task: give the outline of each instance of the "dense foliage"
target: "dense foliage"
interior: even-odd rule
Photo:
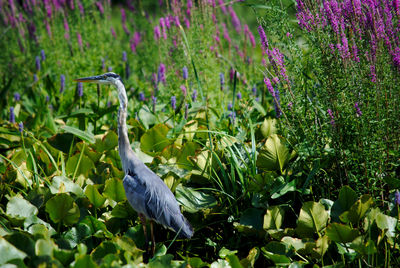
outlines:
[[[400,48],[399,40],[400,2],[395,0],[257,1],[190,0],[110,2],[86,0],[0,1],[1,48],[0,65],[0,101],[2,108],[0,122],[0,265],[27,267],[44,265],[85,267],[139,265],[153,267],[229,267],[304,266],[308,264],[344,266],[400,266],[399,248],[400,162],[400,92],[399,88]],[[118,152],[117,122],[118,96],[114,87],[74,83],[74,78],[101,74],[108,71],[119,73],[128,91],[129,133],[133,150],[170,187],[195,231],[193,239],[183,241],[159,225],[155,226],[157,249],[155,257],[146,252],[144,233],[136,212],[128,204],[122,184],[123,173]]]

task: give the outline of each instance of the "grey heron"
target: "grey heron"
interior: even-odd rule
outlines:
[[[178,204],[173,194],[160,177],[151,170],[136,156],[131,147],[129,141],[126,122],[127,116],[127,106],[128,102],[125,87],[119,75],[111,72],[101,75],[76,79],[73,81],[82,82],[88,82],[100,84],[107,84],[115,86],[118,92],[119,103],[118,120],[118,148],[120,157],[125,175],[123,180],[123,184],[128,202],[138,214],[142,223],[145,236],[147,242],[146,222],[146,218],[154,221],[178,233],[179,237],[191,238],[193,234],[193,229],[181,212]],[[155,245],[152,221],[150,222],[152,242],[152,249],[154,255]]]

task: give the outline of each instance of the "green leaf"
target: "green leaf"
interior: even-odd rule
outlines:
[[[337,223],[333,223],[328,226],[326,230],[326,234],[330,240],[340,243],[347,243],[352,241],[357,237],[360,235],[359,231],[356,229],[351,228],[350,226]]]
[[[344,186],[340,191],[338,200],[335,201],[331,209],[331,216],[335,221],[339,221],[340,218],[339,218],[341,214],[350,209],[353,204],[357,201],[358,197],[356,193],[348,186]]]
[[[95,166],[93,162],[87,155],[83,154],[80,152],[69,158],[67,162],[66,167],[67,174],[72,175],[74,174],[76,169],[76,176],[83,175],[88,178],[90,170],[95,168]],[[80,158],[80,163],[79,161]],[[79,167],[78,165],[79,162]]]
[[[53,251],[54,245],[50,240],[40,239],[36,241],[35,248],[35,254],[38,256],[48,256],[52,257],[53,255]]]
[[[371,206],[373,203],[372,197],[370,195],[366,194],[354,203],[348,211],[346,211],[340,215],[340,219],[345,223],[350,222],[353,224],[358,224],[358,223],[362,218]]]
[[[105,196],[108,198],[117,202],[124,201],[122,200],[126,199],[125,195],[125,192],[122,181],[116,178],[110,178],[112,179],[108,179],[105,184],[105,188],[103,194]]]
[[[81,187],[68,178],[63,176],[56,176],[54,177],[53,177],[51,186],[49,187],[52,194],[63,193],[68,192],[73,193],[78,197],[82,197],[83,195],[83,191]]]
[[[78,221],[80,216],[80,212],[78,207],[71,196],[67,194],[63,193],[55,196],[46,202],[46,211],[49,215],[53,222],[57,223],[60,222],[67,226],[72,225]]]
[[[24,252],[29,256],[34,256],[35,252],[35,242],[28,233],[20,232],[15,232],[10,235],[6,237],[7,241],[14,245],[16,248]]]
[[[216,199],[211,195],[198,191],[194,190],[193,188],[185,187],[180,184],[180,185],[177,186],[176,191],[176,198],[179,203],[183,206],[185,210],[189,212],[194,213],[200,210],[210,208],[216,205],[217,203]]]
[[[108,133],[101,138],[97,138],[97,135],[96,137],[96,141],[94,147],[97,150],[95,151],[102,152],[107,151],[115,149],[116,146],[118,146],[118,135],[113,131],[109,131]]]
[[[94,185],[87,185],[85,189],[85,194],[94,207],[97,208],[101,207],[104,203],[106,199],[106,198],[102,196]]]
[[[319,256],[317,257],[321,258],[326,252],[329,246],[328,236],[326,234],[318,239],[316,243],[316,247],[313,249]]]
[[[114,207],[111,213],[112,217],[130,219],[134,217],[135,213],[133,209],[128,202],[120,202]]]
[[[395,237],[396,231],[397,219],[393,217],[388,216],[382,213],[379,213],[376,217],[376,222],[379,229],[387,231],[386,232],[386,236],[390,238],[391,238]]]
[[[77,128],[69,126],[62,126],[61,129],[63,129],[65,132],[70,133],[87,142],[91,144],[95,143],[95,139],[93,134],[88,132],[83,131]]]
[[[117,252],[117,246],[113,242],[105,241],[98,246],[98,247],[94,249],[90,255],[92,256],[94,260],[99,260],[103,258],[108,254],[116,254]]]
[[[196,152],[199,148],[199,146],[197,143],[193,142],[186,142],[180,151],[180,152],[177,158],[177,165],[181,168],[189,170],[192,170],[194,166],[193,165],[191,161],[189,159],[190,157],[194,157]]]
[[[94,217],[92,216],[87,216],[79,223],[83,223],[87,225],[90,229],[91,234],[92,234],[97,237],[103,238],[104,237],[111,238],[112,236],[112,234],[108,231],[106,226],[105,224]]]
[[[243,268],[242,264],[241,264],[239,259],[236,255],[232,254],[230,256],[229,254],[226,258],[228,261],[229,265],[233,268]]]
[[[238,251],[236,250],[232,251],[224,247],[222,247],[219,252],[218,254],[220,258],[224,258],[229,255],[233,255],[237,253]]]
[[[50,145],[58,150],[59,150],[65,153],[68,153],[71,147],[71,145],[73,141],[73,135],[70,133],[60,133],[48,139],[47,140]]]
[[[145,107],[145,106],[141,108],[138,113],[138,117],[145,127],[147,129],[148,129],[150,125],[154,125],[157,121],[157,119],[152,112],[149,111],[147,107]]]
[[[243,213],[240,218],[240,224],[246,226],[253,228],[257,230],[262,230],[263,226],[263,210],[258,209],[254,208],[247,208]]]
[[[264,217],[263,228],[264,229],[266,230],[271,229],[280,229],[281,225],[282,225],[283,219],[285,212],[280,206],[271,206],[267,211]]]
[[[149,153],[160,152],[166,147],[172,143],[168,138],[167,140],[167,134],[169,130],[169,129],[166,125],[162,124],[158,124],[149,130],[144,134],[142,136],[140,140],[141,144],[141,150],[144,152]]]
[[[27,258],[27,254],[21,251],[14,246],[6,240],[4,238],[0,237],[0,265],[2,265],[12,260],[20,259],[21,260],[25,259],[26,256]]]
[[[13,218],[20,219],[24,219],[31,216],[32,215],[37,215],[38,213],[38,209],[33,205],[26,200],[20,197],[15,196],[11,198],[7,204],[7,209],[6,211],[7,215]]]
[[[286,244],[279,242],[273,241],[269,243],[264,247],[261,250],[264,256],[272,261],[277,265],[287,264],[291,262],[291,259],[288,257],[292,254],[289,249],[289,248]]]
[[[296,231],[300,237],[304,238],[308,238],[308,237],[312,238],[315,233],[320,233],[325,227],[329,217],[329,215],[325,208],[321,203],[318,203],[311,201],[304,203],[299,216]]]
[[[283,173],[284,168],[289,159],[290,155],[289,151],[285,145],[281,141],[277,134],[272,134],[267,140],[265,144],[259,154],[256,163],[258,167],[270,171],[279,171]]]
[[[262,134],[265,137],[263,138],[267,138],[273,134],[276,134],[276,129],[277,131],[275,124],[276,126],[277,120],[275,119],[270,118],[268,119],[264,119],[263,123],[262,124],[260,129]]]
[[[98,267],[94,261],[93,262],[92,256],[88,255],[84,255],[86,256],[81,256],[76,259],[75,262],[74,268],[94,268]]]

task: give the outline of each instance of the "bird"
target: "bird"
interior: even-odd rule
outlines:
[[[127,111],[128,100],[124,84],[120,76],[112,72],[105,73],[105,74],[75,79],[73,81],[110,85],[114,86],[118,92],[119,103],[118,118],[118,149],[124,173],[123,184],[128,202],[138,214],[142,224],[147,246],[148,247],[147,233],[146,228],[146,219],[150,220],[153,256],[155,252],[155,242],[152,222],[154,221],[178,233],[178,237],[190,239],[193,235],[194,231],[192,227],[182,213],[175,197],[164,181],[139,159],[133,151],[130,145],[126,122],[128,112]]]

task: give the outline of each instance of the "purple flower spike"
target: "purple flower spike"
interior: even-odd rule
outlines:
[[[141,101],[145,101],[145,96],[143,92],[140,92],[139,95],[139,100]]]
[[[125,62],[127,61],[127,55],[126,51],[123,51],[122,56],[122,61]]]
[[[82,48],[83,46],[82,37],[80,33],[78,32],[75,34],[77,35],[77,39],[79,47]]]
[[[18,125],[19,132],[22,133],[24,129],[24,125],[23,122],[20,122]]]
[[[184,96],[186,96],[187,92],[187,90],[185,86],[186,85],[181,85],[180,87]]]
[[[80,82],[78,82],[77,85],[77,93],[79,97],[82,97],[83,95],[83,84]]]
[[[355,102],[354,106],[356,110],[356,113],[357,117],[361,117],[362,115],[362,113],[359,107],[359,106],[358,102]]]
[[[263,28],[260,24],[258,27],[258,31],[260,36],[261,44],[263,49],[266,50],[269,48],[269,44],[265,33]]]
[[[39,71],[40,71],[41,67],[40,61],[40,57],[38,56],[36,56],[35,61],[36,70]]]
[[[230,16],[231,16],[232,24],[238,34],[239,33],[241,32],[241,24],[240,20],[237,16],[232,6],[229,6],[228,8]]]
[[[49,102],[50,100],[50,98],[47,94],[46,98],[46,102]]]
[[[45,55],[45,51],[42,49],[40,53],[41,57],[41,61],[45,61],[46,57]]]
[[[255,85],[254,85],[252,89],[252,92],[255,97],[257,94],[257,89]]]
[[[282,112],[280,108],[280,94],[279,90],[276,90],[275,93],[274,106],[276,114],[276,117],[279,118],[282,114]]]
[[[157,25],[154,27],[154,39],[157,41],[160,39],[161,35],[160,27]]]
[[[333,127],[335,124],[335,122],[332,110],[330,109],[327,110],[327,111],[331,119],[331,120],[330,122]]]
[[[104,14],[104,9],[102,3],[99,1],[94,4],[98,7],[100,13],[103,14]]]
[[[227,109],[230,110],[232,110],[233,106],[232,103],[228,103]]]
[[[238,92],[236,96],[238,100],[242,99],[242,96],[241,92]]]
[[[171,106],[174,111],[176,108],[176,98],[177,97],[173,96],[171,98]]]
[[[264,78],[264,82],[266,85],[268,90],[273,97],[275,97],[275,92],[273,88],[270,80],[268,80],[270,79],[266,77]]]
[[[38,80],[38,78],[36,74],[33,75],[34,81],[35,82],[39,81]]]
[[[188,69],[185,65],[182,69],[182,76],[184,80],[188,79]]]
[[[17,91],[15,94],[14,92],[14,101],[18,102],[19,100],[20,102],[20,95]]]
[[[64,91],[65,87],[65,75],[61,74],[60,77],[60,93],[62,93]]]
[[[110,66],[107,68],[108,72],[111,72],[113,68],[111,67],[113,66]]]
[[[197,90],[193,90],[192,97],[192,101],[195,102],[197,98]]]
[[[165,73],[166,69],[165,65],[162,63],[160,63],[158,70],[157,77],[158,83],[161,82],[166,83]]]
[[[223,90],[225,82],[224,73],[221,72],[219,75],[220,79],[220,89]]]
[[[15,120],[14,107],[10,107],[10,113],[9,120],[11,123],[15,123]]]
[[[396,189],[395,196],[395,204],[399,206],[400,204],[400,192],[397,190]]]

